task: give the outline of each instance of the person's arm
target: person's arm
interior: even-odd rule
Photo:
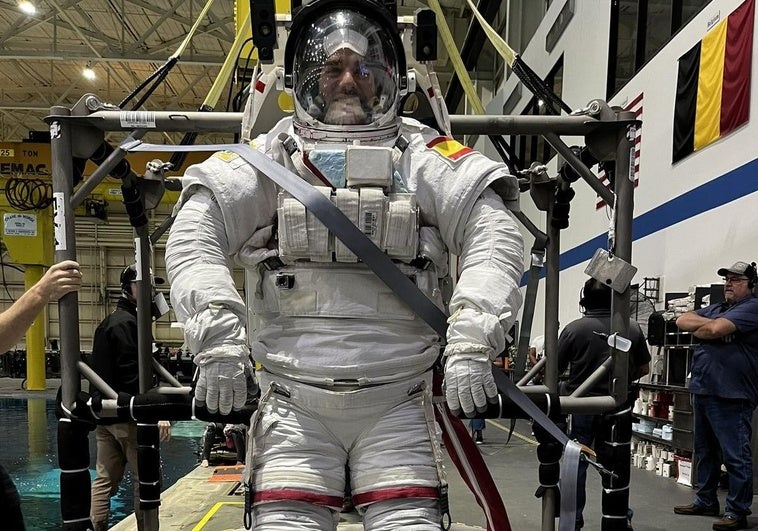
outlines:
[[[474,414],[474,410],[485,411],[488,400],[495,400],[497,392],[491,370],[491,360],[506,348],[506,333],[515,319],[522,299],[518,288],[523,267],[523,241],[517,225],[499,197],[488,188],[480,196],[466,221],[460,256],[460,277],[450,301],[451,316],[447,336],[445,381],[447,402],[454,412],[462,410],[468,415]]]
[[[160,441],[162,442],[170,440],[171,436],[171,422],[163,420],[158,422],[159,436]]]
[[[532,367],[537,364],[536,348],[531,346],[530,346],[528,350],[528,356],[530,364],[531,368]]]
[[[737,331],[736,326],[728,319],[721,317],[713,319],[701,316],[694,311],[690,311],[680,316],[676,321],[677,327],[685,331],[692,333],[695,338],[709,340],[723,338],[727,337]]]
[[[630,376],[630,380],[633,381],[637,380],[645,375],[649,374],[650,370],[650,363],[648,362],[636,367],[633,372]]]
[[[39,281],[27,291],[9,308],[0,315],[0,353],[8,350],[21,339],[39,314],[48,303],[56,301],[65,294],[77,290],[81,287],[82,278],[78,262],[68,260],[52,265]]]

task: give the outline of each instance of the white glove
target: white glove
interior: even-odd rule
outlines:
[[[195,391],[195,400],[200,405],[204,404],[211,413],[218,411],[223,415],[230,413],[232,409],[241,409],[245,404],[247,396],[246,378],[243,361],[228,359],[208,360],[199,367],[199,375]]]
[[[488,402],[496,403],[498,394],[492,371],[490,360],[486,353],[476,352],[463,352],[449,355],[446,364],[444,377],[446,400],[449,407],[454,415],[458,415],[462,412],[468,417],[474,417],[476,412],[482,413],[486,411]]]

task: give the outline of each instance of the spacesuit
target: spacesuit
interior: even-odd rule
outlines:
[[[445,478],[432,405],[431,371],[443,341],[299,202],[234,153],[222,152],[187,170],[166,250],[172,303],[200,370],[195,399],[224,413],[245,403],[244,371],[249,348],[262,369],[258,373],[262,395],[250,430],[247,465],[254,503],[253,528],[267,530],[336,528],[347,480],[366,530],[399,529],[435,530],[440,528],[439,492]],[[447,401],[454,412],[482,411],[497,395],[489,361],[501,352],[521,301],[518,288],[523,266],[523,241],[508,209],[518,207],[518,185],[505,167],[411,119],[398,117],[405,62],[394,20],[378,2],[315,2],[294,13],[294,21],[305,21],[286,43],[296,112],[250,144],[313,185],[350,218],[438,307],[447,302],[451,313],[445,348]],[[450,300],[443,303],[439,280],[447,274],[450,251],[459,257],[459,278]],[[231,261],[245,268],[246,301],[238,294],[230,269]]]

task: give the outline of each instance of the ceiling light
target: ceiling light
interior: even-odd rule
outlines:
[[[91,63],[88,62],[82,73],[83,75],[86,79],[91,81],[96,79],[96,74],[92,67]]]
[[[28,0],[21,0],[18,4],[19,9],[23,12],[28,15],[34,15],[36,12],[36,7]]]

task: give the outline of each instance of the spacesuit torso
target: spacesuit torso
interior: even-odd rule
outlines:
[[[210,189],[223,214],[229,255],[245,267],[249,345],[254,359],[268,371],[301,381],[322,385],[379,383],[398,380],[427,371],[439,355],[440,338],[317,220],[302,205],[234,155],[221,152],[201,165],[190,169],[185,177],[185,195],[197,184]],[[395,138],[383,146],[392,154],[390,169],[377,171],[388,186],[376,182],[345,188],[346,177],[331,169],[323,170],[336,185],[331,200],[385,251],[430,299],[442,306],[438,278],[447,274],[448,252],[461,253],[464,224],[476,200],[488,186],[496,187],[507,206],[515,206],[518,198],[517,182],[506,174],[503,166],[415,121],[404,120],[399,134],[408,143],[404,150],[395,147]],[[297,174],[302,167],[292,160],[304,150],[300,140],[293,136],[291,119],[282,120],[269,134],[258,138],[251,144]],[[293,158],[282,145],[282,133],[298,142],[300,151]],[[316,150],[309,152],[311,162],[320,159]],[[329,196],[331,190],[325,186],[318,189]]]

